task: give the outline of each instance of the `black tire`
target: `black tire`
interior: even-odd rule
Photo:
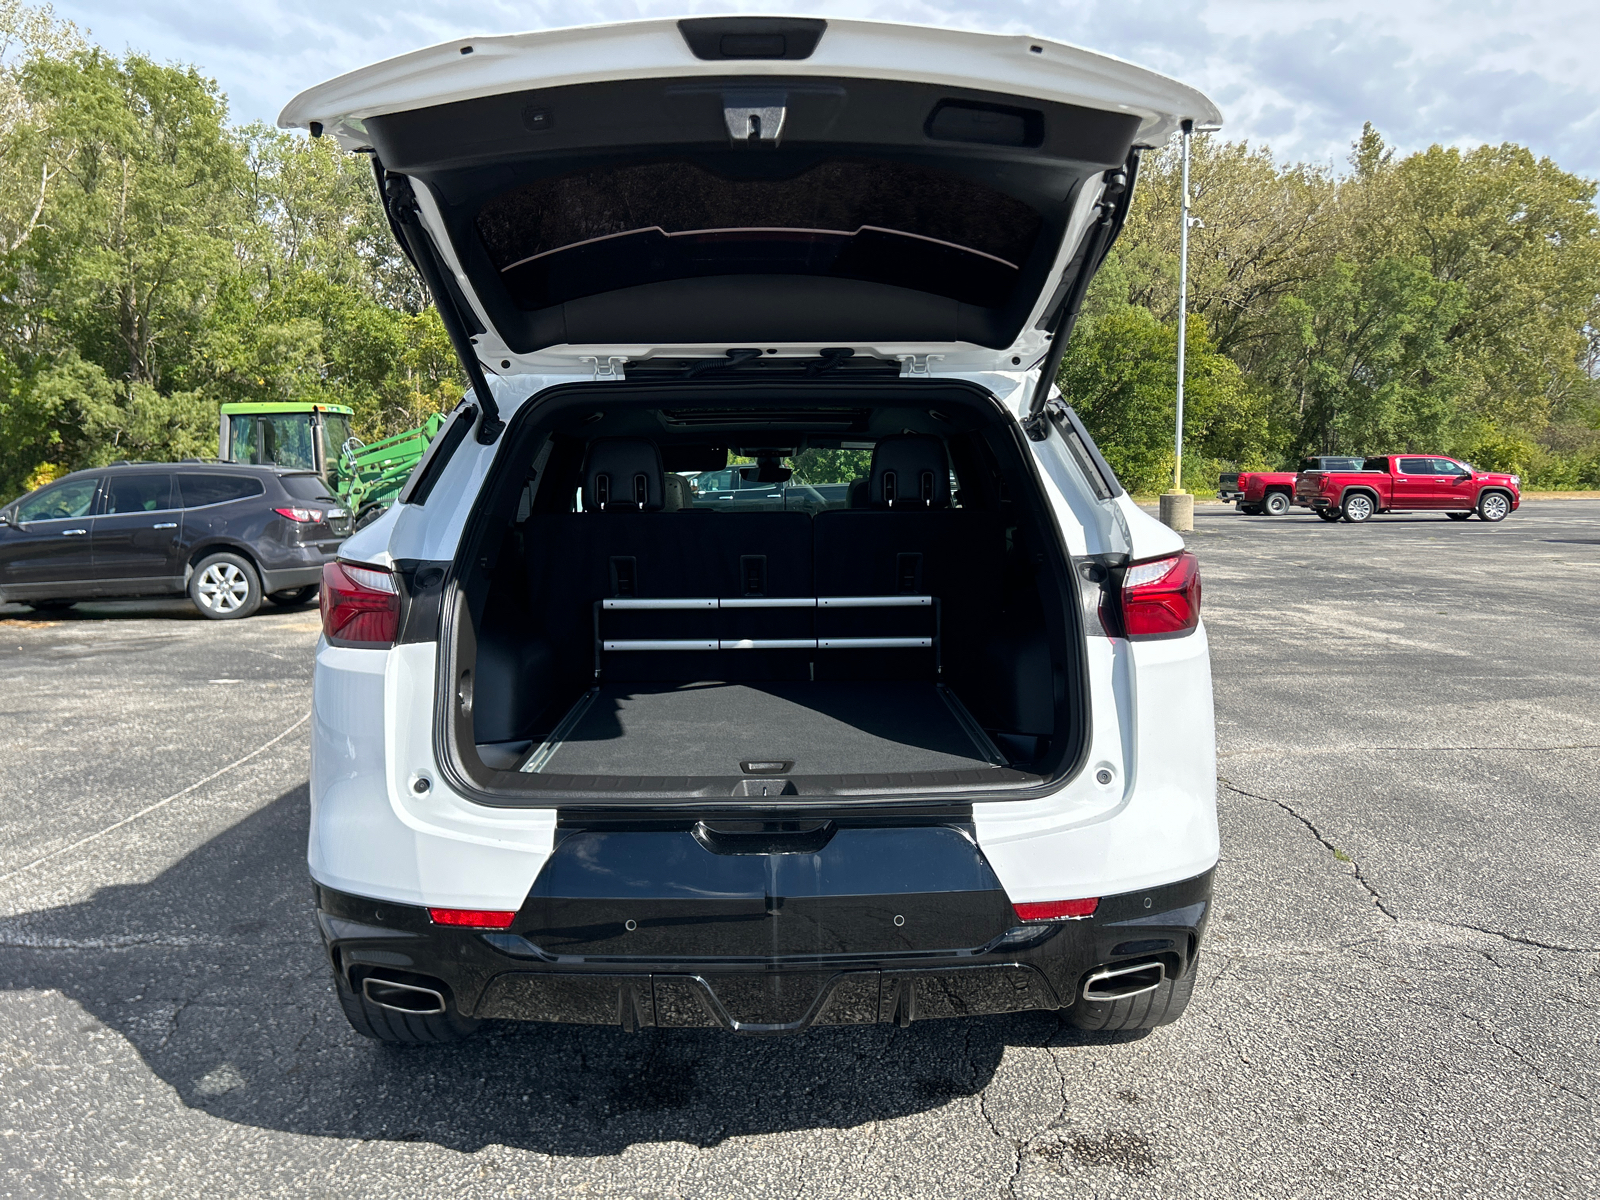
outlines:
[[[1261,515],[1262,510],[1259,506],[1251,505],[1246,505],[1241,503],[1238,507],[1238,511],[1244,515],[1256,516]]]
[[[389,508],[387,504],[374,502],[363,506],[359,511],[352,525],[352,531],[363,529],[381,516]]]
[[[313,584],[297,588],[283,590],[268,594],[266,599],[273,604],[280,607],[294,607],[302,605],[310,601],[316,594],[318,590],[318,585]]]
[[[1470,518],[1474,514],[1470,511],[1466,512],[1449,512],[1446,514],[1449,519],[1456,521],[1464,521]]]
[[[1276,517],[1286,515],[1290,512],[1292,505],[1291,497],[1287,493],[1279,492],[1274,492],[1267,495],[1264,502],[1264,508],[1266,515]]]
[[[473,1036],[481,1025],[480,1021],[460,1016],[451,1004],[443,1014],[421,1014],[405,1013],[377,1006],[352,988],[341,973],[335,972],[335,982],[341,1007],[352,1028],[364,1037],[391,1044],[436,1044],[458,1042]]]
[[[1324,521],[1332,523],[1341,520],[1342,515],[1340,510],[1336,509],[1320,509],[1316,511],[1316,515]]]
[[[1346,498],[1341,510],[1342,520],[1351,523],[1362,523],[1370,519],[1377,509],[1377,505],[1368,493],[1356,492]]]
[[[1198,971],[1199,954],[1190,961],[1186,974],[1178,978],[1167,978],[1153,991],[1114,1001],[1091,1002],[1080,998],[1065,1012],[1068,1023],[1081,1030],[1093,1032],[1113,1032],[1154,1028],[1177,1021],[1186,1010],[1192,998]]]
[[[1477,509],[1479,519],[1490,522],[1497,522],[1503,520],[1510,513],[1510,500],[1503,492],[1485,492],[1480,498]]]
[[[189,597],[201,614],[209,619],[220,620],[241,619],[253,615],[262,604],[262,590],[259,576],[251,562],[237,554],[222,551],[208,556],[195,565],[188,589]]]
[[[40,612],[58,612],[65,611],[73,607],[77,601],[53,599],[51,600],[26,600],[21,602],[32,610]]]

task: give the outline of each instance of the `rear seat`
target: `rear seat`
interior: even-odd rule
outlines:
[[[598,439],[590,448],[583,469],[584,513],[532,514],[525,526],[533,625],[553,644],[561,672],[592,672],[594,602],[614,597],[659,598],[814,597],[811,517],[804,512],[717,513],[671,510],[658,448],[646,439]],[[680,654],[632,654],[616,664],[618,678],[745,678],[771,675],[770,655],[729,651],[720,663],[686,663]],[[679,612],[625,614],[615,618],[618,637],[748,636],[741,621]],[[777,625],[794,624],[780,616]]]
[[[903,435],[882,439],[874,450],[865,509],[824,511],[815,517],[814,534],[817,595],[826,596],[920,594],[938,598],[941,608],[941,628],[945,667],[959,670],[979,653],[982,641],[992,633],[1000,604],[1005,534],[1000,514],[950,508],[948,460],[942,440],[928,435]],[[854,625],[871,619],[867,613],[843,611],[828,618],[841,624],[818,632],[845,635],[870,632]],[[880,664],[837,659],[828,669],[860,677]]]

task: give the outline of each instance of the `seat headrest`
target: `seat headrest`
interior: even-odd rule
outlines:
[[[664,490],[664,511],[671,512],[693,509],[693,492],[689,480],[682,475],[668,472],[663,476]]]
[[[869,497],[870,507],[878,508],[947,508],[950,501],[948,457],[942,440],[930,435],[905,434],[888,437],[879,441],[873,450]]]
[[[583,502],[586,511],[660,511],[664,505],[663,474],[660,454],[655,442],[640,438],[606,438],[591,443],[586,454],[583,470]]]

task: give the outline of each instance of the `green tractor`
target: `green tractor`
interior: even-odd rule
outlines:
[[[369,523],[395,500],[412,470],[447,418],[437,413],[419,427],[367,445],[351,433],[352,409],[339,405],[308,403],[231,403],[221,405],[219,457],[222,461],[271,465],[318,472],[353,515],[355,529]]]

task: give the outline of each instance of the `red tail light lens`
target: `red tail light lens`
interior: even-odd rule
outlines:
[[[1094,915],[1098,905],[1098,897],[1068,900],[1024,903],[1015,903],[1013,907],[1019,919],[1025,922],[1049,921],[1085,918]]]
[[[324,634],[332,645],[383,648],[393,645],[398,633],[399,619],[399,595],[393,576],[384,570],[337,562],[324,565],[320,601]]]
[[[484,929],[505,929],[509,927],[516,916],[516,912],[508,911],[470,910],[439,908],[430,908],[429,912],[433,922],[440,925]]]
[[[277,514],[297,523],[313,523],[322,521],[324,513],[320,510],[297,507],[281,507],[273,509]]]
[[[1188,633],[1199,624],[1201,605],[1201,583],[1197,558],[1192,552],[1182,551],[1176,555],[1132,564],[1124,570],[1121,591],[1122,624],[1125,635],[1131,639],[1164,637]]]

